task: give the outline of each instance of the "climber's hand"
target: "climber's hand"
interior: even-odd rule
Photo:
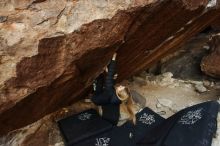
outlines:
[[[105,71],[107,74],[108,70],[108,67],[105,67]]]
[[[116,60],[117,53],[114,53],[112,59],[112,60]]]
[[[116,80],[118,76],[118,74],[115,74],[113,79]]]

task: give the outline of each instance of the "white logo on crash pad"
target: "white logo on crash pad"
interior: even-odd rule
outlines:
[[[143,123],[144,124],[150,125],[156,122],[155,121],[154,115],[143,113],[145,114],[141,115],[141,118],[140,116],[139,121]]]
[[[83,113],[79,115],[78,118],[80,120],[84,121],[85,120],[89,120],[91,118],[92,114],[90,113]]]
[[[194,124],[199,120],[202,118],[202,110],[203,110],[201,107],[200,109],[192,111],[187,112],[185,115],[183,115],[179,121],[179,123],[186,125],[190,125]]]
[[[104,137],[102,138],[96,138],[96,141],[95,146],[109,146],[110,138]]]

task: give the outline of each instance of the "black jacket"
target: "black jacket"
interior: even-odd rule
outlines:
[[[102,74],[97,78],[94,84],[95,84],[95,89],[94,94],[91,99],[96,105],[101,105],[101,106],[109,104],[115,104],[117,105],[121,103],[121,102],[118,98],[116,94],[115,88],[114,87],[115,83],[114,76],[116,72],[116,62],[115,60],[111,60],[110,64],[108,66],[108,71],[106,75],[105,80],[104,79],[104,75]]]

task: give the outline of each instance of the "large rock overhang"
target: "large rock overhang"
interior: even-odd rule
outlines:
[[[185,42],[193,36],[211,24],[220,14],[219,8],[206,0],[187,0],[141,1],[135,0],[121,10],[118,6],[115,14],[103,15],[98,19],[94,18],[91,22],[84,21],[80,24],[69,27],[61,27],[68,22],[68,18],[63,18],[66,13],[67,5],[70,6],[69,2],[61,7],[56,19],[53,19],[54,16],[43,20],[36,24],[36,30],[28,30],[34,33],[23,33],[24,37],[17,41],[8,39],[6,43],[4,41],[4,29],[12,33],[16,31],[16,27],[20,29],[22,28],[21,24],[14,24],[14,20],[21,19],[28,16],[19,15],[23,10],[28,8],[28,13],[32,12],[31,6],[36,7],[42,3],[46,4],[50,0],[42,1],[32,1],[29,5],[19,4],[19,9],[15,9],[18,16],[14,18],[15,14],[8,12],[7,17],[0,23],[0,27],[2,27],[0,40],[3,40],[0,46],[5,54],[1,55],[1,64],[5,68],[7,63],[12,64],[16,64],[12,72],[10,67],[4,70],[0,70],[5,77],[1,76],[0,113],[0,135],[2,135],[36,121],[46,115],[72,103],[77,101],[85,96],[92,82],[108,63],[113,53],[117,50],[118,54],[118,71],[119,77],[118,81],[125,79],[154,64],[164,56],[175,51]],[[45,30],[41,32],[44,26],[40,25],[50,25],[49,29],[53,31]],[[72,12],[76,7],[79,1],[73,1]],[[9,58],[5,63],[2,57],[7,57]],[[43,4],[42,9],[48,9]],[[92,14],[89,8],[86,12]],[[84,8],[81,4],[76,11],[81,7]],[[127,2],[123,1],[122,6]],[[53,26],[58,29],[53,30]],[[19,51],[24,53],[19,55]],[[99,2],[97,0],[91,3]],[[106,4],[101,7],[107,7]],[[96,13],[103,13],[101,11]],[[51,24],[44,24],[49,22]],[[18,51],[11,51],[16,49]]]

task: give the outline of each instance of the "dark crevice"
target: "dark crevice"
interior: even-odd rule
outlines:
[[[40,3],[45,1],[47,0],[35,0],[35,2],[34,0],[32,4]]]

